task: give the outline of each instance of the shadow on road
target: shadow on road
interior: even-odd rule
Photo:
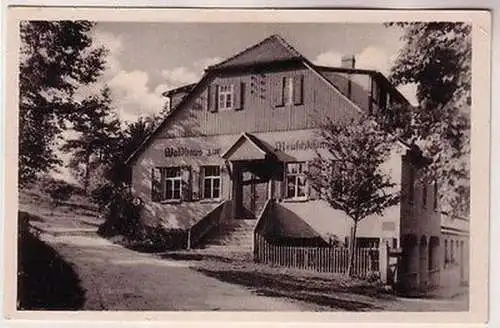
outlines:
[[[84,293],[80,285],[79,279],[71,266],[61,258],[55,250],[37,238],[29,229],[28,220],[38,220],[38,218],[23,212],[19,212],[18,257],[18,261],[17,304],[18,310],[78,310],[83,306],[84,300]]]
[[[258,270],[246,270],[245,268],[225,269],[201,268],[199,267],[195,269],[208,276],[216,278],[223,281],[248,287],[254,290],[257,294],[266,296],[277,297],[283,297],[316,304],[334,309],[349,311],[376,311],[382,309],[373,301],[378,298],[391,300],[392,296],[377,292],[375,287],[371,285],[342,287],[333,279],[325,279],[310,277],[307,278],[288,274],[283,274],[267,272],[263,272]]]

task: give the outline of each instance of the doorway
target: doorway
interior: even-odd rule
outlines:
[[[271,161],[259,160],[254,160],[250,161],[244,161],[232,162],[233,174],[232,172],[233,195],[232,199],[233,203],[233,219],[256,219],[263,209],[268,199],[273,197],[274,190],[273,186],[275,181],[274,175],[276,171],[274,168],[277,164]]]
[[[242,189],[243,195],[242,200],[243,204],[242,205],[245,209],[248,214],[249,218],[257,218],[265,203],[268,198],[267,192],[269,180],[258,176],[255,172],[249,171],[243,172],[243,185]]]

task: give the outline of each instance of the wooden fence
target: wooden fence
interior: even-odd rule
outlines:
[[[276,245],[267,242],[260,234],[254,233],[254,257],[257,262],[293,268],[323,272],[340,273],[346,273],[348,268],[349,254],[347,247],[307,247]],[[357,248],[355,256],[353,272],[356,276],[365,277],[370,273],[379,272],[379,250],[375,248]]]

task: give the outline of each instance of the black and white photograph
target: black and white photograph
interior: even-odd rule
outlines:
[[[16,273],[14,290],[15,312],[110,311],[423,312],[469,312],[471,305],[471,226],[480,218],[471,216],[471,113],[488,115],[489,109],[476,107],[473,91],[473,23],[469,20],[400,20],[397,15],[387,15],[377,21],[210,21],[171,21],[83,19],[19,19],[16,26],[18,103],[17,124],[17,171],[7,171],[17,188],[14,224]],[[475,193],[488,195],[487,186]]]

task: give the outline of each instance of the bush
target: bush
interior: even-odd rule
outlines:
[[[141,226],[135,235],[129,241],[129,247],[135,250],[143,252],[156,252],[176,249],[185,248],[187,240],[187,232],[181,229],[166,229],[160,226],[153,227],[149,226]]]
[[[71,197],[71,196],[79,191],[78,187],[61,180],[49,179],[42,182],[42,188],[45,193],[49,195],[54,205],[55,206],[68,201]]]
[[[160,225],[156,226],[151,226],[143,224],[140,219],[140,216],[143,205],[126,187],[120,188],[116,188],[109,184],[101,186],[92,192],[92,196],[99,205],[102,210],[105,221],[99,228],[98,233],[105,237],[120,236],[124,237],[119,243],[127,247],[138,251],[147,252],[154,252],[174,249],[185,248],[187,241],[187,231],[180,229],[166,229]]]
[[[133,236],[137,233],[140,225],[140,212],[142,208],[142,203],[135,203],[136,198],[125,188],[115,189],[111,186],[105,185],[94,192],[93,195],[99,204],[104,216],[105,222],[99,227],[98,231],[101,235],[110,236],[116,235]],[[109,198],[110,200],[105,206],[104,204]]]

